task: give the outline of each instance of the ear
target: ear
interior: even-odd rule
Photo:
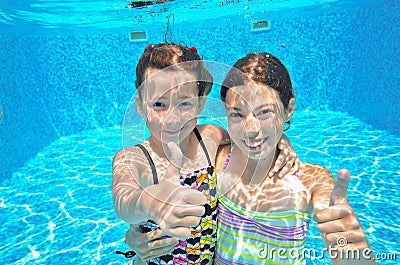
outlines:
[[[198,102],[199,104],[197,110],[197,115],[198,115],[203,111],[206,101],[206,97],[204,94],[203,96],[199,96],[198,98]]]
[[[138,112],[140,116],[144,117],[143,110],[142,106],[143,106],[142,98],[139,93],[140,93],[139,90],[136,96],[136,106],[137,112]]]
[[[287,109],[285,110],[286,118],[285,122],[288,122],[292,118],[296,104],[295,98],[291,98],[289,101],[289,103]]]

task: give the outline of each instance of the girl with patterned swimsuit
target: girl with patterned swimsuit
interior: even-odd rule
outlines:
[[[152,238],[148,239],[154,247],[159,242],[168,242],[169,251],[146,259],[146,263],[137,258],[134,264],[211,264],[214,259],[217,203],[216,196],[216,177],[214,171],[214,161],[218,147],[228,137],[227,132],[215,125],[197,125],[197,118],[204,106],[206,96],[210,91],[212,84],[212,76],[204,67],[200,57],[194,47],[189,48],[181,45],[163,43],[148,46],[139,60],[136,70],[136,87],[138,91],[136,99],[136,107],[139,114],[146,119],[146,124],[151,136],[139,145],[124,148],[115,154],[113,166],[112,194],[116,213],[120,218],[144,232]],[[291,156],[286,154],[284,160]]]
[[[149,265],[164,264],[206,264],[212,261],[215,249],[216,231],[216,211],[217,207],[216,188],[216,176],[214,170],[213,164],[211,160],[197,128],[194,128],[194,133],[207,159],[208,167],[188,173],[180,176],[180,184],[204,193],[207,198],[207,202],[204,206],[205,212],[197,226],[190,228],[191,235],[184,240],[180,240],[171,253],[166,255],[151,259],[147,261]],[[138,145],[145,154],[153,173],[154,186],[159,183],[155,164],[147,150],[143,145]],[[149,232],[160,228],[155,222],[149,220],[141,225],[143,233]],[[149,143],[145,142],[146,146]]]

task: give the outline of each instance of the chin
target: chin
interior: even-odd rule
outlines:
[[[239,145],[237,145],[242,152],[247,155],[250,159],[257,160],[263,159],[268,157],[270,155],[274,155],[275,148],[268,146],[264,146],[264,147],[260,149],[254,150],[249,149],[247,145],[243,144]]]

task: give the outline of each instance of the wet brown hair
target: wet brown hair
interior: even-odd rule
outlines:
[[[213,83],[213,77],[205,68],[203,62],[196,49],[173,43],[159,43],[161,44],[148,45],[140,58],[136,68],[136,78],[135,85],[137,89],[140,87],[145,80],[145,74],[149,68],[157,69],[161,70],[171,66],[177,65],[176,70],[187,70],[192,71],[197,74],[198,96],[208,95],[210,93]],[[184,64],[184,68],[180,68],[178,64],[191,61],[195,63]]]
[[[259,84],[265,85],[277,91],[285,109],[288,108],[289,100],[294,97],[294,93],[289,73],[287,69],[279,59],[273,55],[265,52],[257,54],[251,53],[240,59],[234,64],[233,68],[229,71],[224,80],[220,91],[220,95],[223,102],[226,102],[226,96],[227,92],[230,88],[235,86],[244,85],[250,81],[250,79]]]

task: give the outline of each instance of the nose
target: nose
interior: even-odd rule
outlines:
[[[245,128],[247,135],[247,137],[250,139],[256,138],[259,134],[260,130],[260,124],[258,120],[253,116],[255,115],[251,115],[248,119],[247,118],[245,124]]]
[[[167,126],[173,126],[180,123],[180,116],[173,112],[175,111],[170,111],[167,116],[166,121],[165,121]]]

